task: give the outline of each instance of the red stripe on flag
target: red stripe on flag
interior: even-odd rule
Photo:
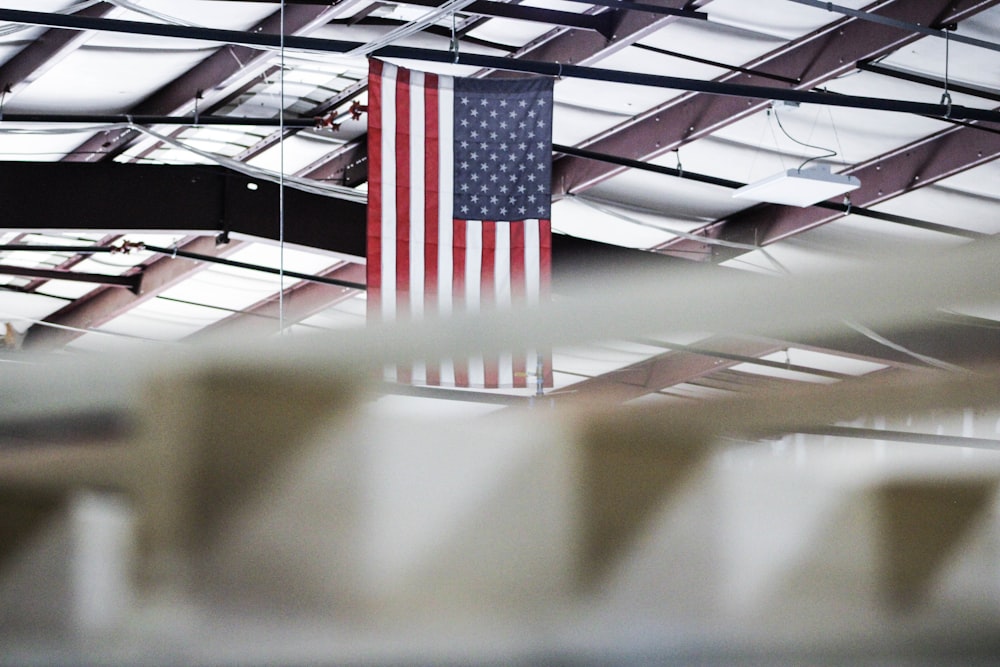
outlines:
[[[424,176],[425,198],[424,291],[424,308],[425,316],[433,317],[438,315],[438,265],[440,196],[439,170],[440,164],[439,98],[438,89],[439,77],[428,73],[425,77],[425,113],[424,122],[425,144],[425,172]],[[440,362],[435,360],[426,365],[426,383],[430,385],[441,385]]]
[[[495,277],[496,267],[497,223],[492,221],[482,221],[481,226],[482,240],[480,282],[480,295],[481,311],[487,312],[496,308],[496,284]],[[484,388],[497,388],[499,384],[499,357],[493,354],[483,356],[484,368]]]
[[[382,78],[383,62],[372,59],[370,63],[369,83],[368,138],[368,154],[371,171],[369,175],[367,219],[367,247],[366,251],[367,263],[366,275],[367,291],[367,310],[369,319],[381,320],[381,262],[382,256],[381,243],[382,191],[382,161],[381,157],[382,127],[381,117],[382,103]]]
[[[522,307],[526,302],[525,241],[525,221],[511,222],[510,228],[511,290],[511,301],[514,308]],[[512,355],[513,386],[520,388],[527,387],[526,350],[513,350]]]
[[[453,313],[460,315],[466,312],[465,286],[466,282],[466,222],[462,220],[453,220]],[[469,363],[468,358],[462,357],[453,360],[455,380],[455,386],[466,387],[470,386],[469,377]]]
[[[396,162],[396,297],[397,319],[406,320],[410,318],[409,289],[410,228],[411,222],[410,203],[411,199],[410,110],[410,71],[401,67],[397,73],[395,106],[396,110],[395,152]],[[412,383],[412,367],[405,365],[400,365],[397,370],[397,378],[400,383]]]

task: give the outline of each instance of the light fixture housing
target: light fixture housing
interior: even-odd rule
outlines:
[[[809,206],[852,191],[860,187],[860,180],[854,176],[831,173],[828,166],[815,166],[817,167],[790,169],[759,181],[744,186],[733,192],[733,197],[761,202],[767,202],[802,207]]]

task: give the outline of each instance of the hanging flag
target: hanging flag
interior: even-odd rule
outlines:
[[[550,218],[552,79],[471,79],[418,72],[370,58],[368,118],[369,185],[367,243],[368,317],[383,321],[470,312],[522,303],[537,304],[548,297],[551,271],[551,231]],[[421,364],[389,370],[390,379],[405,383],[467,387],[534,387],[539,371],[546,386],[552,386],[549,354],[531,349],[499,355]]]

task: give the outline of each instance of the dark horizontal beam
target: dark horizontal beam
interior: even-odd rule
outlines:
[[[997,102],[1000,102],[1000,92],[993,90],[988,90],[951,81],[946,82],[941,78],[932,77],[890,67],[874,62],[863,61],[856,64],[859,70],[865,71],[934,88],[940,91],[947,90]]]
[[[760,86],[613,70],[567,64],[515,59],[462,52],[458,53],[415,47],[389,46],[374,52],[374,56],[432,62],[442,62],[551,76],[620,83],[762,100],[780,100],[829,106],[886,111],[969,120],[1000,122],[1000,112],[957,105],[936,104]],[[189,39],[275,48],[281,47],[324,52],[343,53],[362,46],[362,43],[290,35],[283,38],[279,35],[108,19],[97,19],[38,12],[0,9],[0,20],[26,24]]]
[[[1000,158],[1000,134],[980,131],[973,125],[957,125],[856,165],[843,172],[858,177],[862,185],[851,193],[851,201],[858,206],[871,207],[905,193],[925,187],[953,175]],[[795,207],[764,204],[746,209],[692,231],[696,234],[735,244],[767,245],[809,230],[839,218],[842,214],[823,207]],[[693,259],[698,258],[725,261],[745,252],[736,246],[709,245],[689,237],[670,240],[657,247],[657,251]]]
[[[955,41],[990,50],[1000,51],[1000,44],[962,35],[949,34],[953,29],[947,22],[943,25],[927,26],[916,23],[898,20],[891,17],[879,15],[869,11],[855,9],[819,0],[790,0],[790,1],[820,9],[839,13],[845,16],[917,34]]]
[[[706,20],[709,16],[703,12],[667,7],[645,3],[631,2],[627,0],[567,0],[584,4],[667,15],[700,20]],[[463,8],[463,12],[493,16],[501,16],[515,18],[522,18],[516,14],[496,13],[491,12],[504,10],[488,8],[492,6],[505,4],[483,0]],[[286,4],[327,5],[330,0],[286,0]],[[442,3],[431,0],[424,0],[414,1],[406,0],[404,4],[413,4],[431,7],[438,7]],[[255,2],[266,2],[277,5],[281,0],[248,0]],[[533,8],[508,5],[520,9],[533,9]],[[566,12],[556,12],[561,15]]]
[[[52,280],[59,280],[99,284],[127,288],[134,293],[139,293],[143,274],[139,273],[131,275],[113,275],[54,269],[50,269],[5,265],[0,265],[0,275],[19,276]]]
[[[613,32],[613,26],[611,20],[614,15],[610,12],[603,12],[599,14],[587,14],[554,10],[515,4],[511,4],[489,0],[478,0],[462,8],[463,13],[528,21],[595,31],[611,39]],[[436,0],[406,0],[404,4],[428,7],[438,7],[441,3]]]
[[[141,243],[128,246],[63,246],[16,244],[0,245],[0,252],[17,252],[72,253],[82,255],[128,253],[134,250],[155,253],[174,258],[179,257],[193,260],[289,277],[310,282],[359,290],[367,289],[364,283],[326,275],[318,275],[278,269],[273,267],[233,260],[218,256],[201,254],[177,248],[161,247]],[[37,273],[13,273],[0,266],[0,274],[21,275],[35,275],[41,270],[25,269]],[[49,270],[52,275],[37,275],[44,278],[57,278],[69,272]],[[92,275],[90,274],[72,274],[76,275]]]
[[[733,189],[744,187],[745,183],[623,157],[606,155],[585,149],[556,144],[552,144],[555,152],[580,158],[613,164],[638,170],[661,174],[707,184]],[[983,239],[991,236],[987,234],[915,218],[877,211],[861,206],[849,205],[831,201],[814,203],[813,207],[885,221],[936,232],[973,239]]]
[[[626,10],[699,20],[708,20],[708,13],[691,10],[647,3],[633,2],[628,0],[567,0],[583,4],[602,6],[620,10]]]
[[[759,69],[753,69],[720,62],[671,50],[640,43],[635,43],[634,48],[687,61],[706,65],[728,71],[740,73],[781,82],[792,85],[799,83],[798,79],[770,73]]]
[[[769,100],[711,94],[692,93],[678,96],[639,114],[610,130],[580,143],[588,148],[603,153],[647,160],[712,134],[729,125],[764,109]],[[872,60],[893,52],[918,39],[920,35],[848,18],[830,23],[742,64],[742,69],[761,70],[795,80],[788,88],[800,91],[809,91],[853,70],[858,61]],[[880,0],[867,8],[897,20],[928,25],[943,21],[963,21],[998,4],[997,0]],[[621,172],[621,168],[566,157],[553,167],[553,188],[558,193],[581,192]],[[756,75],[732,71],[715,78],[714,83],[739,83],[756,81]],[[932,114],[941,118],[948,111]],[[776,93],[769,99],[784,99]]]
[[[214,237],[220,232],[278,241],[278,186],[212,166],[103,163],[42,163],[0,162],[0,199],[3,203],[2,228],[25,230],[73,229],[126,232],[159,231],[184,232]],[[285,242],[362,259],[366,256],[366,208],[363,204],[285,188]],[[578,272],[638,268],[676,266],[710,269],[691,262],[669,259],[646,252],[555,234],[553,242],[553,290],[569,291]],[[52,252],[76,252],[76,246],[45,246]],[[208,253],[179,249],[178,258]],[[52,197],[52,184],[58,184],[60,196]],[[172,255],[173,248],[156,248]],[[17,245],[10,245],[9,250],[23,249]]]
[[[273,55],[251,47],[232,45],[219,49],[170,82],[165,84],[128,110],[132,115],[166,115],[188,113],[199,104],[207,111],[214,106],[216,97],[228,88],[230,82],[241,80],[250,81],[262,75]],[[289,7],[283,12],[274,12],[248,30],[253,33],[275,33],[296,34],[322,23],[337,10],[332,5],[348,0],[330,1],[329,6],[319,7],[298,6]],[[65,156],[63,161],[96,162],[105,159],[110,159],[120,154],[143,135],[135,129],[100,131],[83,142]]]
[[[309,274],[244,262],[171,248],[143,245],[146,250],[164,255],[223,265],[238,268],[267,273],[311,282],[360,290],[367,289],[364,283],[345,280],[332,277]]]
[[[78,124],[118,124],[151,126],[152,125],[176,125],[181,126],[218,125],[305,128],[318,127],[317,119],[296,117],[282,119],[273,117],[213,116],[136,115],[126,114],[52,114],[30,113],[5,113],[2,117],[3,122],[16,123]]]
[[[106,163],[34,163],[0,162],[0,199],[3,203],[2,226],[11,229],[88,229],[112,231],[182,231],[213,236],[222,231],[277,241],[279,233],[279,201],[277,184],[244,176],[213,166],[176,166]],[[285,226],[286,243],[334,251],[359,258],[365,256],[365,205],[286,188],[284,200],[286,218],[300,222]],[[57,185],[59,196],[51,195]]]
[[[71,302],[48,316],[40,323],[33,324],[25,333],[22,344],[25,349],[45,350],[60,349],[89,330],[100,326],[146,301],[204,268],[205,264],[182,258],[161,257],[146,264],[141,269],[143,280],[140,291],[135,293],[109,287],[99,287],[92,292]],[[211,236],[194,238],[182,248],[200,254],[224,254],[232,252],[243,243],[239,241],[218,247]],[[85,169],[86,165],[76,165]]]

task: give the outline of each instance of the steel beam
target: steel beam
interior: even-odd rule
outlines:
[[[168,115],[187,112],[199,96],[216,90],[236,74],[249,79],[252,73],[262,68],[273,55],[247,46],[228,45],[221,48],[184,74],[155,92],[130,110],[133,115]],[[141,135],[137,131],[116,129],[99,133],[84,142],[65,157],[66,161],[94,162],[116,156]],[[285,9],[284,22],[286,33],[296,34],[309,29],[337,10],[329,6],[291,6]],[[279,33],[281,28],[281,12],[275,12],[249,31],[253,33]]]
[[[557,29],[533,41],[515,54],[515,58],[576,65],[588,65],[625,48],[677,20],[681,17],[626,9],[612,9],[605,14],[611,14],[612,36],[608,38],[591,31]],[[653,0],[647,4],[673,9],[696,10],[709,4],[712,0]]]
[[[198,340],[232,334],[248,337],[279,334],[279,320],[289,327],[321,311],[358,294],[359,290],[346,287],[334,286],[320,283],[300,282],[286,289],[280,302],[277,295],[269,297],[252,306],[208,326],[189,336],[187,340]],[[347,263],[321,273],[323,277],[364,284],[365,279],[365,268],[363,264]]]
[[[8,113],[3,115],[3,120],[12,123],[39,123],[48,125],[57,124],[132,124],[148,126],[157,125],[167,125],[192,127],[217,125],[251,127],[277,127],[281,125],[300,129],[317,127],[316,119],[310,117],[306,118],[298,116],[282,119],[278,117],[248,116],[184,115],[105,114],[77,114],[27,113]]]
[[[728,368],[741,362],[728,358],[684,351],[669,351],[611,372],[579,382],[559,390],[558,395],[561,400],[588,400],[598,399],[603,402],[618,403],[630,400]],[[758,357],[784,349],[787,345],[773,341],[766,341],[726,336],[715,336],[698,343],[698,347],[707,350],[717,350],[727,356]]]
[[[803,37],[743,65],[745,69],[766,71],[770,74],[796,80],[795,84],[776,82],[776,86],[798,91],[806,91],[855,68],[858,61],[876,58],[917,40],[922,35],[852,18],[845,18],[825,26]],[[769,100],[710,95],[701,93],[687,93],[630,120],[607,133],[582,143],[589,150],[639,160],[648,160],[696,139],[704,137],[765,107]],[[865,9],[893,19],[924,25],[958,22],[998,4],[999,0],[880,0]],[[553,165],[553,194],[582,191],[622,171],[621,167],[566,156]],[[752,83],[756,78],[751,74],[732,72],[714,80],[719,83]]]
[[[415,47],[389,45],[372,52],[375,57],[410,59],[431,62],[446,62],[508,71],[684,90],[745,99],[780,100],[840,107],[882,110],[965,120],[980,120],[1000,123],[1000,113],[992,111],[946,103],[935,104],[801,90],[641,73],[617,71],[595,67],[465,53]],[[362,43],[293,36],[285,37],[253,33],[103,19],[67,19],[58,15],[0,9],[0,18],[8,17],[14,21],[47,25],[74,25],[80,28],[132,34],[138,34],[272,46],[279,44],[322,52],[345,53],[359,47]]]
[[[84,282],[119,287],[125,287],[134,293],[139,294],[142,280],[142,272],[125,275],[112,275],[88,272],[78,272],[62,269],[47,269],[9,265],[0,265],[0,275],[18,276],[49,280],[62,280],[76,282]]]
[[[4,202],[3,226],[12,229],[86,229],[111,231],[186,231],[197,234],[214,234],[223,231],[277,241],[279,229],[278,186],[215,167],[141,165],[109,163],[0,163],[0,201]],[[290,244],[329,250],[359,258],[365,257],[365,205],[285,188],[285,218],[298,222],[286,226],[285,241]],[[55,187],[60,196],[51,196]]]
[[[53,65],[55,61],[77,48],[89,37],[75,30],[61,29],[48,29],[0,67],[0,91],[4,91],[8,98],[37,78],[41,72]],[[75,16],[91,18],[103,18],[116,8],[113,4],[102,2],[75,12]]]
[[[163,257],[136,271],[141,271],[143,279],[138,293],[107,287],[100,288],[88,295],[72,302],[43,320],[44,324],[34,324],[26,331],[22,345],[25,349],[42,350],[58,349],[83,335],[85,330],[101,326],[112,319],[204,268],[205,264],[188,259]],[[183,249],[201,254],[222,255],[234,252],[242,242],[234,242],[217,248],[213,237],[200,237],[184,245]]]
[[[980,131],[973,125],[957,125],[853,167],[845,172],[860,178],[861,187],[850,194],[852,203],[862,207],[868,207],[931,184],[960,172],[1000,158],[1000,134]],[[811,229],[843,216],[842,212],[816,207],[801,208],[776,205],[758,205],[704,226],[693,232],[710,238],[763,246]],[[709,245],[695,240],[678,238],[660,245],[655,250],[669,255],[704,261],[724,261],[748,251],[730,246]]]
[[[463,13],[489,17],[499,17],[582,29],[596,32],[611,40],[613,25],[612,20],[613,12],[603,12],[596,14],[569,12],[487,0],[478,0],[462,8]],[[406,0],[405,4],[436,8],[441,4],[439,0]]]
[[[368,173],[367,147],[363,138],[358,141],[348,143],[316,161],[299,171],[296,175],[303,177],[350,187],[354,187],[367,181]]]
[[[278,186],[212,166],[124,164],[110,162],[93,164],[0,162],[0,200],[4,205],[3,227],[21,230],[95,230],[124,233],[128,231],[169,231],[214,236],[221,231],[272,241],[278,240]],[[364,260],[366,254],[366,205],[285,188],[285,242]],[[651,253],[555,234],[553,252],[553,288],[567,294],[580,272],[600,273],[678,265],[708,271],[717,268],[673,259]],[[58,187],[59,197],[51,196],[53,187]]]
[[[954,92],[977,97],[995,102],[1000,102],[1000,91],[990,90],[951,81],[947,81],[943,78],[928,76],[914,72],[886,66],[880,63],[872,62],[859,62],[857,66],[859,70],[870,72],[899,80],[903,80],[933,88],[938,91],[947,90]]]

